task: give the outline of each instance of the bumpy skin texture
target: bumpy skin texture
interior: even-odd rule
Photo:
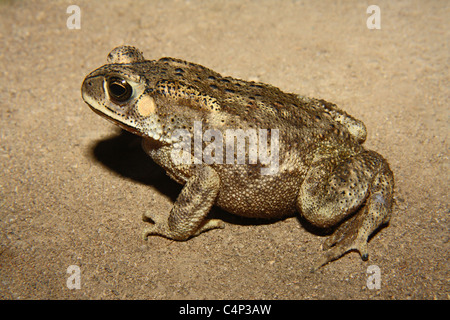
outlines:
[[[366,137],[366,129],[363,123],[326,101],[285,93],[270,85],[225,77],[200,65],[172,58],[163,58],[159,60],[146,60],[137,48],[122,45],[108,54],[108,64],[90,73],[82,84],[82,98],[94,111],[125,129],[143,137],[143,148],[170,176],[184,187],[168,216],[152,212],[144,214],[154,222],[145,232],[145,236],[158,235],[177,240],[186,240],[207,230],[225,226],[221,220],[209,220],[205,217],[214,204],[236,215],[259,218],[279,218],[293,215],[297,212],[317,227],[339,227],[325,242],[323,248],[327,250],[315,268],[339,257],[349,250],[357,249],[364,260],[368,258],[367,239],[379,226],[389,221],[393,199],[394,177],[386,160],[375,152],[366,150],[361,146]],[[278,170],[270,174],[261,175],[261,170],[269,165],[262,162],[240,164],[230,163],[226,164],[195,162],[194,149],[190,155],[192,162],[187,164],[174,163],[171,154],[176,138],[173,133],[178,129],[195,136],[195,121],[201,122],[201,134],[210,129],[221,131],[225,142],[228,129],[256,129],[279,130],[278,149]],[[205,139],[202,144],[204,151],[212,141]],[[245,146],[247,161],[251,147]],[[269,134],[268,143],[277,141]]]

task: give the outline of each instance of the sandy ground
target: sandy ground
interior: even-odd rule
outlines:
[[[366,26],[368,1],[75,1],[81,10],[81,30],[68,30],[66,8],[74,1],[1,1],[0,6],[0,70],[2,77],[0,95],[0,220],[0,298],[9,299],[448,299],[450,290],[449,243],[449,30],[450,4],[444,1],[375,1],[381,10],[381,30],[369,30]],[[396,178],[396,203],[390,225],[380,230],[370,241],[370,260],[364,263],[355,251],[312,274],[307,271],[318,258],[324,236],[308,229],[297,217],[271,223],[234,218],[218,210],[213,213],[228,222],[225,230],[214,230],[183,243],[155,237],[146,242],[140,238],[145,225],[141,217],[145,210],[167,212],[181,188],[144,154],[135,138],[124,134],[89,109],[80,96],[81,82],[90,71],[106,63],[106,56],[112,48],[122,43],[138,46],[150,60],[168,55],[199,63],[226,75],[270,83],[284,90],[331,101],[364,122],[368,129],[367,147],[377,151],[388,159]],[[368,289],[366,269],[371,265],[377,265],[381,273],[381,289]],[[81,273],[81,290],[69,289],[67,268],[72,265],[78,266]]]

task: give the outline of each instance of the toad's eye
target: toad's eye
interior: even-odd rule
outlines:
[[[118,103],[118,104],[126,102],[132,96],[133,90],[129,83],[123,79],[115,77],[114,77],[107,79],[107,86],[108,92],[110,97],[113,102]]]

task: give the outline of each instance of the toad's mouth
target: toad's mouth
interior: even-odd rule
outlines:
[[[104,118],[110,122],[120,127],[120,128],[138,136],[143,137],[147,144],[153,146],[152,148],[156,148],[161,147],[161,146],[166,144],[165,142],[160,139],[156,139],[152,136],[145,134],[134,127],[127,124],[110,116],[107,114],[93,107],[89,104],[88,104],[91,109],[97,114]]]
[[[136,128],[116,119],[113,117],[107,114],[88,104],[91,109],[96,113],[112,123],[127,131],[140,136],[148,138],[147,137],[147,136],[138,130]]]

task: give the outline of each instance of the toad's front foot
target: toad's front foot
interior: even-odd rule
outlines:
[[[203,232],[208,230],[220,228],[224,228],[225,224],[222,220],[216,219],[205,219],[199,227],[193,233],[189,232],[182,232],[190,229],[186,227],[180,229],[179,227],[174,230],[170,228],[167,218],[162,215],[155,214],[150,212],[146,212],[143,216],[143,220],[146,221],[150,220],[154,223],[152,225],[144,230],[142,235],[144,240],[148,240],[148,236],[161,236],[170,239],[174,240],[183,241],[198,235]]]
[[[149,211],[144,213],[142,217],[143,221],[151,223],[151,226],[144,229],[142,236],[143,240],[148,240],[148,236],[153,235],[157,235],[172,239],[174,235],[170,231],[167,221],[167,218],[165,218],[161,215],[155,214]]]
[[[210,229],[223,228],[224,224],[221,220],[205,218],[213,205],[219,191],[220,183],[219,175],[210,167],[204,166],[196,171],[196,174],[189,178],[173,206],[169,216],[159,215],[149,212],[143,215],[145,220],[151,220],[155,223],[144,231],[144,240],[150,235],[159,235],[170,239],[183,241],[188,239]]]

